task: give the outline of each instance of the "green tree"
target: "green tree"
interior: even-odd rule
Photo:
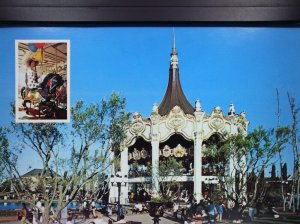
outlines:
[[[248,184],[250,179],[253,186],[252,193],[249,203],[254,204],[257,199],[258,193],[260,193],[258,187],[261,182],[261,178],[265,168],[269,166],[273,157],[284,145],[288,141],[289,133],[289,129],[285,127],[284,128],[272,129],[267,131],[262,127],[258,127],[251,132],[250,131],[246,137],[241,134],[227,136],[220,144],[207,148],[204,153],[209,156],[214,156],[221,167],[220,170],[227,170],[224,176],[223,172],[219,172],[219,181],[223,190],[231,200],[235,201],[235,205],[237,206],[241,198],[245,196],[245,191]],[[231,170],[227,168],[231,159],[233,161]],[[251,178],[247,177],[251,172]]]
[[[291,144],[292,144],[294,160],[293,173],[292,195],[291,199],[294,201],[290,201],[290,210],[293,203],[293,211],[294,213],[296,209],[299,210],[300,191],[299,174],[299,170],[300,154],[298,148],[297,135],[298,129],[297,124],[298,126],[298,113],[300,108],[297,108],[295,103],[295,99],[288,93],[287,93],[291,111],[292,117],[292,126],[291,131],[292,139]],[[294,195],[296,195],[297,199],[297,203],[295,206],[295,199]]]
[[[182,175],[182,171],[181,173],[183,167],[182,162],[176,160],[176,158],[166,158],[168,159],[160,160],[159,163],[159,168],[158,177],[160,189],[159,194],[163,196],[166,200],[170,200],[171,196],[171,191],[178,190],[180,186],[180,183],[176,180],[178,180],[178,177]]]
[[[121,98],[119,94],[113,93],[108,100],[102,100],[97,104],[86,105],[83,101],[77,102],[75,106],[71,108],[71,115],[72,121],[71,125],[51,123],[23,123],[13,124],[14,130],[22,144],[23,152],[27,150],[33,150],[39,158],[42,163],[42,171],[38,178],[42,183],[42,190],[45,207],[43,217],[44,223],[48,223],[51,204],[56,201],[57,205],[54,217],[58,216],[61,210],[65,207],[77,196],[79,191],[87,186],[92,190],[96,190],[103,193],[103,189],[108,189],[99,183],[108,183],[104,174],[108,172],[110,166],[114,161],[110,161],[110,153],[117,153],[119,151],[125,135],[124,131],[129,119],[129,115],[125,110],[125,99]],[[21,190],[25,191],[27,196],[24,202],[34,205],[34,201],[31,190],[24,183]],[[24,182],[22,176],[18,174],[18,169],[14,167],[14,176],[20,183]],[[65,200],[68,194],[69,200]],[[96,189],[101,185],[101,189]],[[15,193],[22,192],[20,190]]]

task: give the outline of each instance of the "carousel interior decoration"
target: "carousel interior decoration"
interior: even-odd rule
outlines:
[[[18,93],[18,109],[19,119],[23,120],[54,119],[67,119],[68,92],[67,88],[68,82],[67,78],[68,68],[68,63],[67,59],[68,49],[67,42],[34,42],[30,43],[20,41],[22,42],[18,42],[18,56],[17,60],[18,66],[17,72],[18,85],[17,89]]]

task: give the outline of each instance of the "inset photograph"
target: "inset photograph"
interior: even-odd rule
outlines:
[[[15,108],[16,122],[69,122],[70,112],[70,92],[69,79],[70,75],[69,62],[70,42],[66,40],[16,40],[16,97]]]

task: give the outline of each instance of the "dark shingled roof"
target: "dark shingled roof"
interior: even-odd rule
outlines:
[[[24,174],[23,177],[27,177],[36,176],[40,175],[42,171],[42,169],[32,169],[32,170]],[[50,172],[48,171],[47,171],[45,176],[50,176]],[[54,171],[53,174],[55,174]]]
[[[184,94],[181,86],[178,67],[174,66],[172,66],[172,60],[171,62],[169,72],[169,79],[167,89],[165,93],[165,95],[162,101],[159,106],[159,110],[158,111],[161,116],[166,115],[170,112],[170,110],[174,108],[174,106],[178,106],[183,110],[185,114],[193,114],[194,110],[192,106],[186,98]],[[172,51],[171,56],[175,54],[176,54],[177,57],[177,54],[175,46]]]

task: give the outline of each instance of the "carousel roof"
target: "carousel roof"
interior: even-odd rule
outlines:
[[[181,86],[179,73],[178,64],[178,60],[176,48],[175,43],[175,34],[173,37],[173,46],[171,56],[169,74],[169,79],[167,89],[165,93],[164,97],[161,103],[160,103],[158,111],[161,116],[166,115],[177,105],[178,106],[183,110],[185,114],[193,114],[194,110],[194,109],[185,96]]]

